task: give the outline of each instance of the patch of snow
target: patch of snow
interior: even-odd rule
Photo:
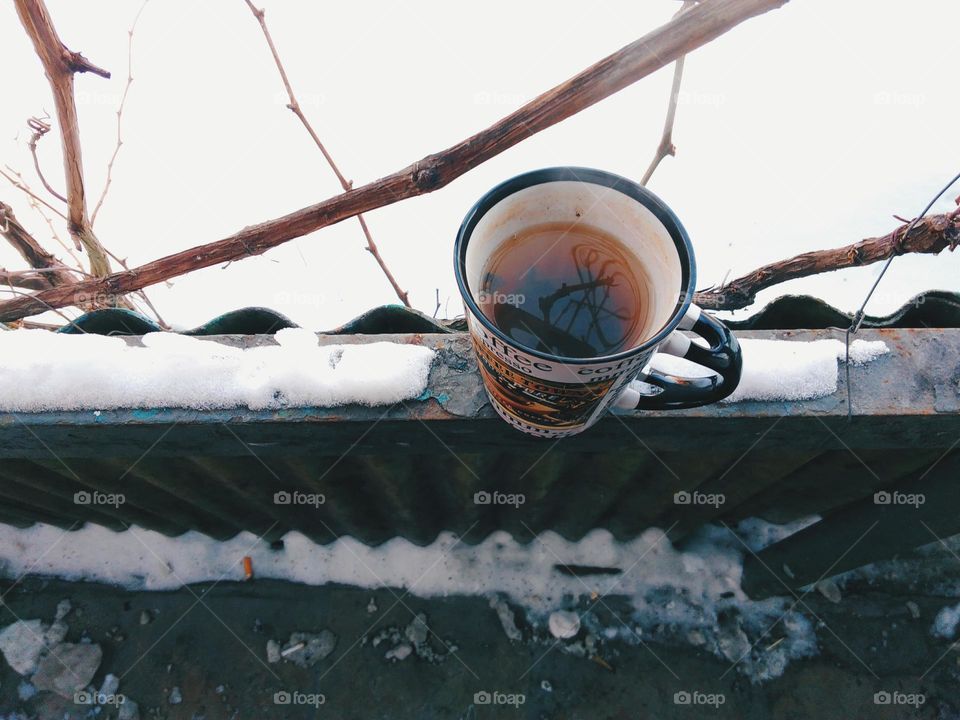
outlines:
[[[385,653],[385,659],[392,660],[401,661],[405,659],[412,653],[413,649],[408,643],[403,643]]]
[[[0,633],[0,651],[9,665],[20,675],[25,676],[32,674],[36,669],[42,652],[47,646],[44,636],[46,629],[45,625],[39,618],[29,620],[19,620],[5,627]]]
[[[748,518],[741,521],[737,527],[737,531],[751,551],[757,552],[794,534],[814,524],[820,520],[820,516],[813,515],[782,524],[770,523],[758,518]]]
[[[936,616],[933,624],[931,628],[931,632],[934,636],[947,639],[951,639],[956,635],[958,624],[960,624],[960,604],[953,606],[948,606],[941,609]]]
[[[768,340],[747,338],[740,340],[743,359],[742,377],[737,389],[722,402],[763,401],[792,401],[814,399],[834,394],[838,387],[838,363],[846,360],[845,344],[835,339],[804,341]],[[665,373],[686,377],[704,377],[712,375],[711,371],[690,361],[659,352],[652,358],[649,368]],[[876,359],[890,351],[883,341],[858,340],[851,342],[850,359],[854,365],[863,365]]]
[[[359,345],[319,346],[316,334],[302,329],[287,328],[276,333],[277,344],[244,349],[173,333],[152,333],[142,337],[143,346],[131,345],[119,337],[58,334],[42,330],[18,330],[0,334],[0,411],[95,410],[126,408],[158,408],[223,409],[246,407],[254,410],[287,407],[330,407],[353,403],[375,406],[415,398],[424,391],[435,352],[425,347],[384,342]]]
[[[466,545],[449,532],[423,548],[399,537],[373,548],[348,536],[320,546],[298,532],[287,533],[281,553],[247,532],[221,543],[194,531],[173,538],[135,527],[119,533],[91,524],[70,533],[70,542],[56,542],[63,530],[42,524],[23,529],[0,525],[0,567],[14,578],[26,572],[75,580],[107,582],[138,590],[169,590],[188,584],[221,579],[243,581],[241,558],[251,556],[259,576],[315,585],[334,583],[366,588],[397,587],[421,597],[460,595],[501,595],[523,610],[531,626],[546,631],[551,613],[559,610],[576,613],[592,635],[635,643],[640,638],[673,644],[693,644],[730,662],[754,680],[764,680],[781,675],[789,660],[817,653],[813,625],[784,598],[751,601],[740,588],[745,545],[755,551],[812,522],[801,520],[784,529],[753,519],[734,528],[707,526],[678,551],[662,531],[653,527],[632,540],[619,542],[607,530],[594,530],[578,541],[570,541],[546,531],[530,543],[520,543],[506,532],[496,532],[475,546]],[[592,601],[582,578],[559,574],[556,564],[621,567],[623,574],[591,578],[588,584],[597,594],[626,597],[632,606],[631,626],[602,627],[589,610]]]
[[[28,701],[36,695],[38,691],[32,684],[25,680],[21,680],[17,688],[18,699],[23,702]]]

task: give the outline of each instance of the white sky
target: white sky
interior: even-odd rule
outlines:
[[[894,229],[893,213],[912,217],[959,168],[954,50],[960,4],[940,0],[884,3],[862,1],[792,0],[787,6],[742,25],[688,58],[674,137],[679,156],[664,160],[649,186],[675,209],[694,240],[701,288],[799,252],[841,245]],[[615,2],[393,2],[325,3],[259,0],[302,105],[343,172],[358,185],[383,176],[486,127],[516,107],[664,22],[680,5],[674,0]],[[292,113],[258,25],[242,0],[149,0],[134,37],[134,80],[124,117],[124,144],[114,169],[114,184],[95,228],[102,242],[133,265],[212,240],[340,192],[337,181]],[[588,165],[639,179],[660,137],[672,70],[665,69],[497,157],[433,194],[376,211],[366,216],[383,255],[417,307],[432,314],[438,287],[444,316],[462,313],[452,271],[452,242],[468,206],[496,183],[523,171],[551,165]],[[193,326],[231,309],[260,304],[279,310],[308,328],[329,328],[396,297],[369,254],[355,219],[222,269],[209,268],[148,291],[163,315],[176,326]],[[127,32],[140,0],[46,0],[66,45],[114,73],[109,81],[88,74],[76,78],[90,208],[99,194],[115,139],[115,114],[126,76]],[[6,69],[0,119],[0,161],[21,171],[36,190],[25,120],[54,108],[42,70],[9,2],[0,5],[0,46]],[[919,290],[958,289],[960,253],[898,258],[868,309],[871,314],[890,312]],[[810,292],[848,310],[858,305],[879,269],[879,265],[782,285],[761,295],[762,303],[784,293]],[[0,197],[43,242],[50,234],[19,192],[0,179]],[[42,164],[53,185],[63,190],[59,140],[54,131],[40,145]],[[0,267],[23,267],[11,249],[0,247]],[[934,209],[950,208],[958,187]]]

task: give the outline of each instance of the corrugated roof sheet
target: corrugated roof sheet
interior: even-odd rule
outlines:
[[[785,296],[773,301],[747,319],[726,321],[734,329],[772,330],[781,329],[821,329],[850,326],[852,317],[819,299],[808,296]],[[446,333],[466,330],[463,320],[440,321],[420,312],[397,305],[387,305],[372,309],[339,327],[329,330],[324,334]],[[960,328],[960,294],[944,291],[928,291],[911,299],[895,312],[886,316],[867,316],[862,326],[868,328],[910,328],[931,327]],[[281,329],[298,326],[283,314],[267,308],[249,307],[224,314],[184,333],[195,336],[272,334]],[[123,309],[103,309],[86,314],[63,328],[61,332],[124,335],[140,335],[161,330],[154,321],[142,315]]]

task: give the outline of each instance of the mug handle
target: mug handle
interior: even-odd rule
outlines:
[[[675,330],[657,350],[688,360],[713,371],[715,375],[697,378],[683,378],[654,370],[639,375],[623,394],[615,405],[621,408],[655,410],[692,408],[714,403],[730,395],[741,381],[742,358],[739,344],[732,331],[721,322],[695,305],[691,305],[676,330],[689,330],[708,341],[709,347],[701,346]],[[642,382],[655,389],[655,392],[645,392],[638,387]]]

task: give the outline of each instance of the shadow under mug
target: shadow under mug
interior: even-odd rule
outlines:
[[[725,325],[692,303],[695,285],[695,261],[689,237],[674,213],[653,193],[626,178],[595,169],[560,167],[532,171],[513,178],[493,188],[470,209],[459,230],[455,246],[455,272],[482,378],[492,405],[503,419],[524,432],[549,439],[576,434],[593,425],[611,406],[653,410],[689,408],[714,403],[731,394],[739,382],[742,364],[739,343]],[[574,224],[584,222],[617,239],[641,266],[650,285],[651,319],[646,336],[626,350],[599,357],[563,357],[528,346],[509,336],[484,314],[480,307],[481,276],[492,254],[519,231],[547,223]],[[709,377],[683,378],[649,369],[649,361],[656,351],[687,359],[714,372]],[[707,341],[706,347],[678,331],[691,331]]]

